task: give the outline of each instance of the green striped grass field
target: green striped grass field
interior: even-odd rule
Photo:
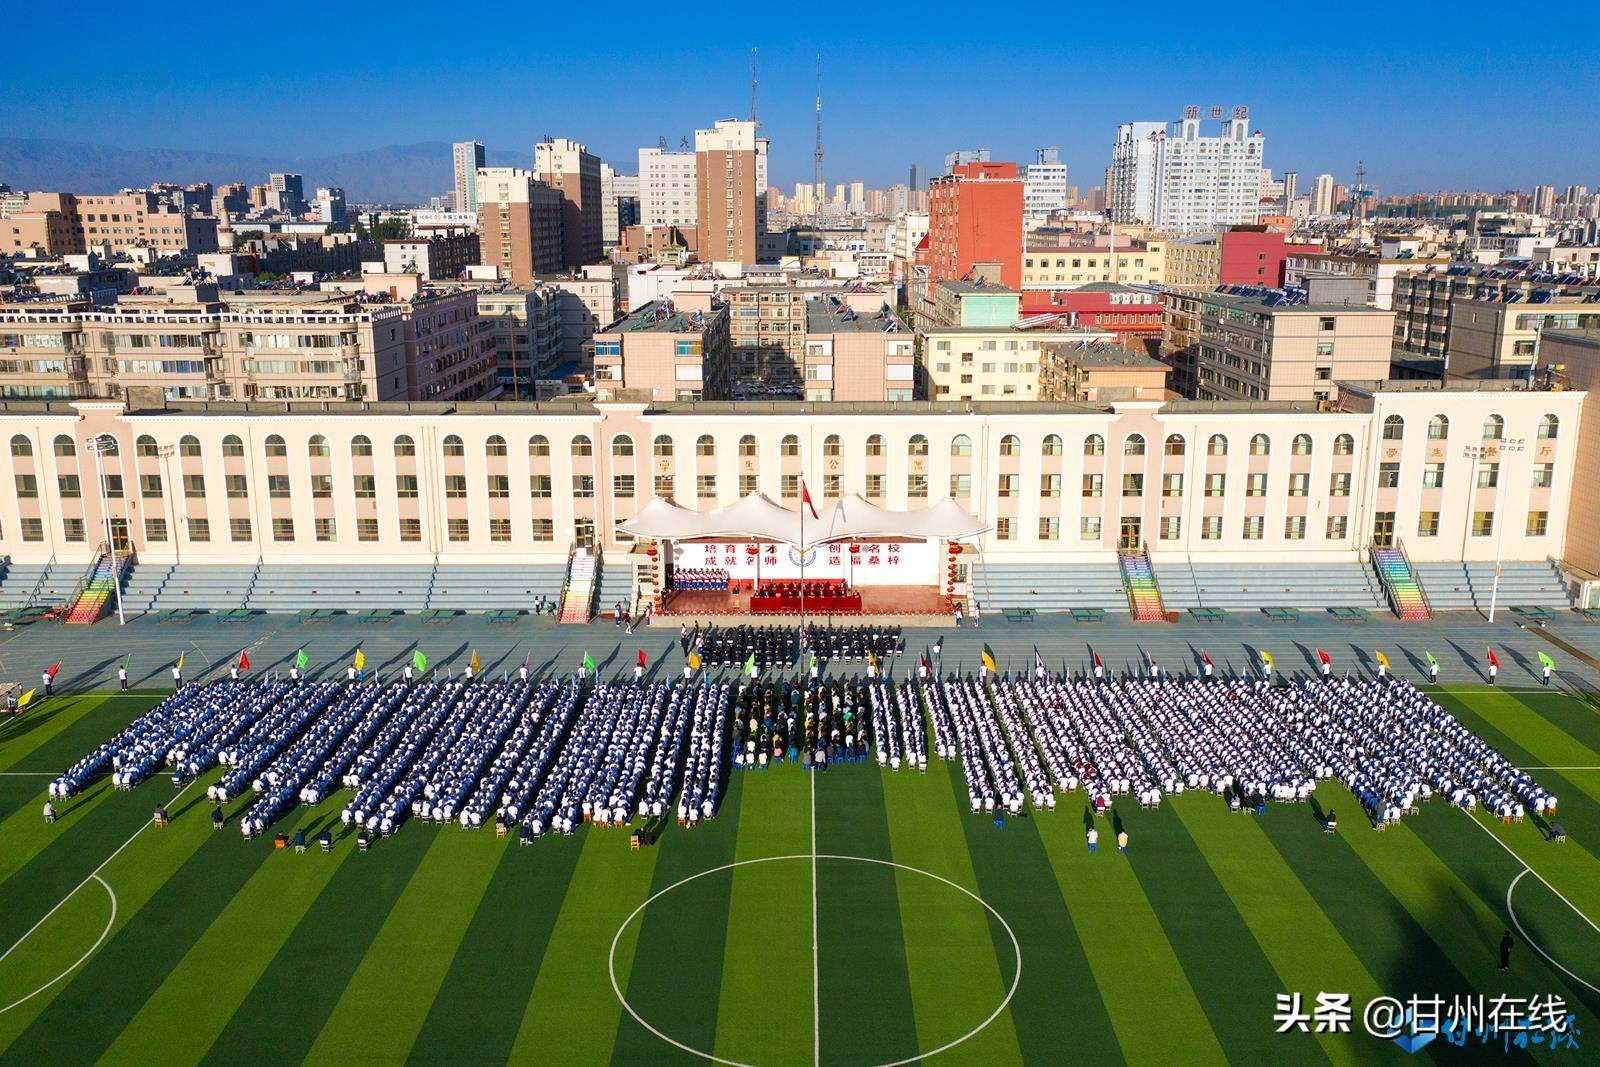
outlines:
[[[1577,1017],[1580,1047],[1600,1040],[1600,718],[1589,704],[1555,692],[1455,688],[1440,697],[1473,729],[1535,775],[1560,796],[1568,843],[1548,843],[1531,822],[1506,826],[1433,803],[1385,834],[1370,829],[1350,795],[1325,782],[1317,798],[1342,813],[1337,835],[1324,835],[1308,805],[1237,815],[1212,795],[1183,795],[1152,811],[1119,805],[1131,850],[1085,850],[1082,801],[998,827],[968,811],[958,769],[936,760],[925,775],[858,764],[813,774],[794,767],[734,774],[718,818],[689,831],[670,827],[656,846],[633,852],[623,830],[587,830],[521,847],[491,834],[410,823],[363,855],[341,837],[330,854],[298,854],[212,830],[200,782],[171,799],[172,825],[150,828],[150,810],[175,791],[163,777],[117,794],[103,781],[68,803],[52,826],[39,817],[48,778],[152,704],[156,694],[56,696],[0,733],[0,1064],[696,1063],[707,1057],[747,1064],[946,1062],[950,1063],[1368,1063],[1412,1059],[1396,1045],[1361,1033],[1275,1033],[1276,995],[1348,992],[1358,1007],[1379,994],[1560,994]],[[1455,1047],[1440,1040],[1414,1058],[1580,1061],[1589,1051]],[[338,797],[287,818],[280,829],[337,827]],[[1511,971],[1497,971],[1496,946],[1505,927],[1517,931]]]

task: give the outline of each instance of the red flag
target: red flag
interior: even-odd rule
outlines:
[[[1320,648],[1315,649],[1319,660],[1322,664],[1331,664],[1331,659],[1328,653]]]
[[[1201,658],[1204,663],[1208,665],[1213,665],[1209,656],[1203,649],[1201,652]]]
[[[1491,646],[1487,650],[1488,661],[1490,665],[1498,669],[1500,664]]]
[[[1098,653],[1092,651],[1092,655],[1093,663],[1096,668],[1102,667],[1102,663],[1101,658]]]
[[[242,671],[249,671],[250,665],[246,650],[241,650],[238,662],[238,669]]]
[[[49,677],[53,680],[59,669],[60,665],[60,661],[58,661],[49,666],[45,673]]]
[[[931,668],[928,660],[926,654],[919,654],[919,660],[920,666],[925,670],[930,670]]]
[[[810,511],[815,520],[819,517],[806,484],[802,477],[801,486],[801,496],[802,502]]]
[[[637,665],[642,668],[646,666],[646,655],[643,649],[639,648],[637,654]]]

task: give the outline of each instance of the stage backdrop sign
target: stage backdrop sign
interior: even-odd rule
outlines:
[[[804,574],[807,579],[843,578],[853,585],[938,585],[939,545],[935,541],[876,541],[839,542],[811,547],[806,553]],[[673,544],[674,565],[680,568],[715,568],[725,570],[732,579],[780,580],[801,577],[800,549],[786,544],[712,541]]]

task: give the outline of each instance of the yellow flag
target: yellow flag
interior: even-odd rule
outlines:
[[[688,666],[693,670],[699,670],[701,667],[701,660],[696,650],[690,650],[688,658]]]
[[[31,701],[35,693],[35,689],[31,688],[18,699],[17,707],[20,709],[28,705]]]
[[[875,656],[869,648],[866,652],[867,663],[874,668],[877,666],[877,661]]]
[[[1274,662],[1271,653],[1263,649],[1259,651],[1260,658],[1263,664],[1268,667],[1272,667]]]
[[[982,650],[981,658],[983,666],[989,671],[997,673],[997,665],[993,653],[986,644]]]
[[[1375,654],[1375,660],[1383,667],[1387,669],[1390,665],[1389,661],[1384,652],[1378,650]]]
[[[480,670],[480,664],[478,655],[475,649],[473,649],[470,657],[469,664],[472,670],[476,673]]]
[[[184,663],[185,653],[181,652],[175,666],[181,671]]]
[[[353,665],[355,669],[359,671],[363,669],[366,661],[363,649],[358,648],[355,653],[353,659]]]

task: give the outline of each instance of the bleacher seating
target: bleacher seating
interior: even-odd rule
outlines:
[[[986,610],[1001,610],[1007,608],[1030,608],[1042,612],[1060,612],[1078,608],[1099,608],[1109,612],[1127,613],[1128,602],[1116,556],[1109,555],[1093,561],[1063,563],[1059,557],[1041,560],[1034,564],[972,562],[970,580],[972,594]]]
[[[63,604],[75,595],[84,572],[84,564],[23,564],[9,563],[0,584],[0,610],[15,610],[28,605],[31,597],[33,605],[40,606]]]
[[[254,564],[234,565],[155,565],[140,562],[134,566],[124,586],[124,611],[143,613],[161,610],[185,610],[222,611],[237,610],[243,607],[256,568]]]
[[[635,571],[631,562],[611,561],[601,565],[598,597],[599,611],[605,613],[613,611],[616,604],[619,600],[630,614],[634,609]]]
[[[1167,609],[1176,610],[1204,607],[1244,612],[1265,607],[1286,607],[1309,610],[1337,607],[1383,608],[1384,603],[1375,581],[1360,562],[1297,564],[1215,563],[1161,559],[1156,560],[1161,580],[1161,593]]]
[[[494,610],[534,610],[541,595],[548,599],[557,599],[561,596],[564,573],[563,564],[556,563],[533,565],[440,565],[434,575],[431,595],[427,605],[429,609],[475,612]]]
[[[433,568],[430,564],[359,567],[318,565],[310,566],[272,564],[262,566],[244,607],[250,610],[289,613],[305,610],[397,610],[419,613],[426,605]]]
[[[1494,578],[1494,564],[1489,562],[1414,563],[1435,610],[1488,610]],[[1550,563],[1542,561],[1502,562],[1497,608],[1503,610],[1519,607],[1567,608],[1572,604],[1560,576]]]

